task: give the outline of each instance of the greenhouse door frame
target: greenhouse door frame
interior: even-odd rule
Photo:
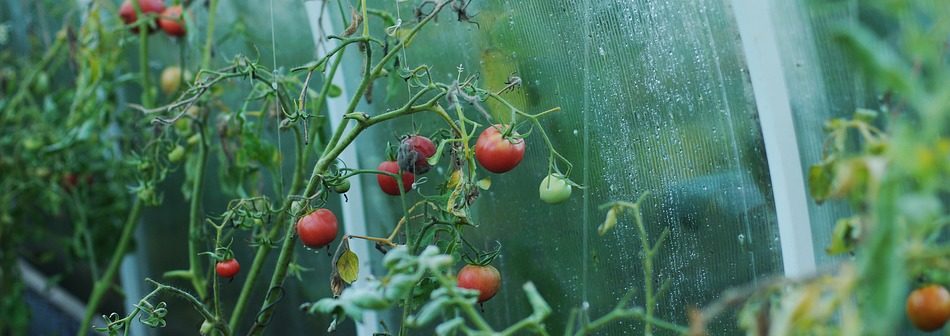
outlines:
[[[813,274],[816,270],[816,263],[806,187],[792,111],[774,23],[771,16],[770,4],[775,0],[732,0],[733,11],[741,40],[744,56],[749,72],[761,126],[773,191],[785,276],[792,278],[799,278]]]

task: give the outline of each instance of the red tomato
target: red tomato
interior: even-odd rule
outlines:
[[[399,166],[402,170],[411,172],[415,174],[423,174],[429,171],[430,166],[426,160],[433,156],[436,151],[436,147],[434,143],[426,137],[418,135],[413,135],[403,139],[398,150],[397,159]]]
[[[459,272],[457,277],[458,287],[469,289],[478,290],[479,292],[478,302],[481,303],[490,299],[497,293],[500,288],[501,282],[501,277],[499,271],[494,267],[490,265],[479,266],[470,264],[463,267]]]
[[[186,32],[185,27],[185,23],[182,19],[182,5],[176,5],[166,8],[161,14],[158,20],[159,27],[167,34],[171,36],[178,37],[185,36]]]
[[[384,193],[395,196],[400,195],[400,189],[395,178],[391,176],[379,174],[377,177],[377,182]],[[399,174],[399,166],[396,161],[385,161],[378,166],[378,170],[394,174]],[[402,182],[404,191],[408,192],[413,189],[411,188],[415,178],[413,174],[408,172],[402,172]]]
[[[319,209],[299,219],[296,225],[296,231],[302,242],[305,246],[316,249],[324,247],[334,240],[338,233],[338,222],[336,217],[330,210],[324,209]]]
[[[240,269],[240,265],[238,261],[232,258],[227,260],[218,262],[215,266],[216,273],[223,278],[232,278],[237,275]]]
[[[934,331],[943,327],[950,318],[950,293],[947,289],[940,285],[930,285],[915,290],[908,296],[906,307],[907,314],[911,322],[919,329],[923,331]]]
[[[497,124],[485,129],[478,138],[475,145],[475,156],[478,161],[485,169],[495,173],[505,173],[515,168],[523,159],[526,148],[525,143],[523,139],[507,139],[503,138],[502,133],[507,127],[503,125]],[[512,132],[512,137],[518,137],[517,132]]]
[[[164,2],[161,0],[137,0],[141,11],[146,14],[148,13],[161,14],[165,9]],[[129,0],[125,0],[120,7],[119,14],[125,24],[131,24],[137,22],[137,17],[135,9]],[[138,28],[133,28],[132,32],[138,32]],[[153,32],[154,28],[150,28],[149,33]]]

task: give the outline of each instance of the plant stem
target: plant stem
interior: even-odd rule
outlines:
[[[103,296],[112,285],[112,281],[129,246],[131,240],[132,234],[137,226],[141,211],[144,206],[144,201],[137,197],[128,216],[109,264],[103,275],[94,285],[92,293],[90,295],[83,320],[76,335],[83,336],[87,335],[93,318]]]
[[[200,299],[204,300],[207,296],[205,280],[198,249],[198,244],[201,242],[200,225],[202,217],[200,211],[207,159],[207,141],[203,123],[199,123],[199,132],[201,139],[198,148],[198,154],[191,194],[189,218],[188,248],[189,272],[191,276],[191,282]]]
[[[4,113],[10,116],[12,112],[26,96],[33,83],[41,72],[45,71],[49,65],[60,52],[66,44],[67,36],[65,29],[57,33],[56,39],[53,44],[45,53],[39,62],[33,68],[22,82],[18,83],[19,87],[9,102],[4,108]]]
[[[204,69],[210,68],[213,46],[215,19],[218,0],[209,0],[208,8],[207,31],[205,44],[203,52],[201,67]]]
[[[258,247],[256,253],[241,291],[233,310],[229,322],[229,330],[237,330],[240,319],[247,305],[251,292],[262,269],[263,264],[266,260],[271,248],[270,241],[272,241],[280,231],[279,228],[284,224],[288,212],[287,210],[291,202],[290,198],[286,197],[283,202],[282,211],[277,215],[274,227],[267,233],[266,241],[261,243]],[[308,160],[308,152],[299,131],[295,132],[297,162],[293,174],[293,178],[288,195],[293,195],[297,193],[302,183],[304,167]],[[325,97],[325,93],[322,93],[322,97]]]
[[[644,225],[640,208],[640,200],[634,204],[632,209],[634,213],[635,221],[640,234],[641,245],[643,256],[642,260],[643,266],[644,281],[645,305],[645,313],[644,320],[646,321],[644,329],[644,335],[648,336],[652,336],[652,323],[655,304],[654,291],[653,264],[654,250],[650,245],[648,235]]]

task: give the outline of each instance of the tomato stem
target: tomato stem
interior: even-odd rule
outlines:
[[[141,198],[136,198],[127,218],[112,256],[109,264],[101,278],[95,282],[92,293],[90,295],[83,320],[76,335],[83,336],[87,335],[91,326],[92,320],[95,315],[101,300],[105,293],[112,287],[113,279],[130,244],[132,234],[137,226],[144,202]]]

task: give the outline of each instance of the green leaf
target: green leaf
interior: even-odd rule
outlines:
[[[833,231],[831,238],[831,242],[825,251],[830,255],[835,255],[852,251],[855,247],[861,232],[860,218],[856,216],[852,217],[844,218],[838,220]]]
[[[412,274],[395,274],[389,281],[385,293],[385,298],[392,301],[405,298],[418,281],[418,277]]]
[[[438,325],[435,330],[436,334],[441,336],[444,335],[449,335],[458,330],[462,326],[464,325],[465,321],[462,317],[457,317],[450,320],[444,322]]]
[[[347,283],[350,284],[357,280],[359,268],[359,259],[357,255],[350,250],[345,250],[337,261],[336,265],[341,278]]]
[[[831,187],[833,175],[832,174],[830,164],[829,162],[824,162],[810,166],[808,181],[810,194],[815,200],[819,204],[823,203],[828,197],[831,191]]]
[[[891,45],[882,40],[864,25],[856,24],[849,24],[837,30],[837,38],[840,44],[845,47],[868,72],[873,74],[872,78],[878,78],[886,87],[894,89],[901,94],[909,94],[917,86],[913,79],[919,76],[913,75],[912,67]]]
[[[391,304],[378,293],[366,290],[355,290],[351,289],[346,293],[350,294],[343,297],[350,301],[359,307],[372,310],[380,310],[388,308]]]
[[[435,318],[439,316],[448,301],[447,297],[440,297],[431,301],[423,306],[416,315],[410,317],[407,321],[408,324],[415,327],[419,327],[424,326],[432,322]]]
[[[327,96],[331,98],[335,98],[340,96],[342,94],[342,90],[340,87],[333,84],[330,84],[330,86],[327,92]]]
[[[903,190],[897,186],[895,181],[885,181],[882,185],[874,213],[875,223],[859,256],[860,277],[863,283],[856,288],[859,296],[858,300],[868,335],[893,335],[902,314],[905,296],[909,285],[906,275],[905,254],[902,243],[906,238],[906,227],[900,223],[897,202]]]

